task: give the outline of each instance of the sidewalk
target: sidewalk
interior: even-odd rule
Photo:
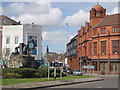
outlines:
[[[105,79],[98,77],[93,77],[91,78],[86,78],[76,79],[66,80],[52,81],[41,82],[31,83],[20,84],[12,85],[3,85],[2,88],[11,88],[24,89],[30,89],[39,88],[50,87],[55,86],[66,85],[70,84],[83,83],[87,82],[100,81]]]

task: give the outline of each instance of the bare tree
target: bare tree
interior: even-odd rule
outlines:
[[[5,66],[9,67],[9,62],[11,53],[11,49],[9,48],[4,48],[2,51],[2,59],[4,62],[4,66],[7,67]]]

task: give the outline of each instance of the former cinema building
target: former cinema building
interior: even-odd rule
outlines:
[[[94,66],[94,70],[96,73],[113,74],[119,74],[120,58],[120,23],[119,16],[120,18],[120,13],[116,14],[108,15],[106,15],[106,9],[102,7],[103,6],[96,4],[90,11],[90,22],[85,22],[85,26],[81,26],[80,30],[78,30],[78,35],[76,35],[76,37],[72,39],[71,40],[67,45],[67,51],[69,51],[68,56],[68,63],[71,69],[73,70],[77,70],[81,68],[82,70],[82,66],[86,66],[89,65]],[[73,53],[73,50],[74,49],[70,49],[69,50],[70,46],[72,48],[72,45],[69,44],[73,42],[77,41],[76,42],[76,52],[74,52],[74,54],[72,54],[70,54],[70,50],[71,50],[71,53]],[[75,48],[74,46],[73,48]],[[79,62],[80,61],[82,62]]]

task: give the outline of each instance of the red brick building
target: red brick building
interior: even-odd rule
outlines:
[[[75,59],[72,63],[69,57],[68,60],[68,62],[74,66],[76,66],[76,62],[78,66],[79,64],[79,68],[83,69],[82,66],[85,66],[90,65],[95,67],[95,69],[94,69],[96,73],[114,74],[118,74],[118,72],[120,72],[119,68],[120,64],[120,28],[120,20],[118,20],[118,16],[119,18],[120,16],[119,12],[118,14],[108,15],[106,17],[106,9],[99,5],[95,5],[90,11],[90,22],[85,22],[85,27],[81,26],[80,31],[79,29],[78,34],[76,40],[77,45],[76,46],[76,61]],[[74,70],[79,69],[74,67],[69,67],[72,68]],[[80,64],[79,60],[83,61]]]
[[[77,58],[77,39],[78,35],[74,36],[76,37],[73,37],[67,45],[67,55],[69,68],[71,68],[73,70],[78,70],[80,66]]]

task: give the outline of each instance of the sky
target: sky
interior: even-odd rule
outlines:
[[[84,27],[85,21],[88,21],[89,23],[89,12],[94,5],[95,7],[97,1],[95,2],[42,2],[36,1],[38,2],[2,2],[2,4],[0,7],[0,12],[2,12],[1,14],[5,15],[17,21],[21,21],[22,24],[31,23],[35,22],[34,23],[42,26],[42,39],[43,37],[42,46],[43,54],[45,53],[47,44],[49,46],[49,50],[52,52],[64,53],[66,50],[66,44],[70,39],[76,35],[82,24]],[[105,8],[106,8],[106,11],[107,15],[118,13],[118,3],[116,2],[99,2],[99,4]],[[65,24],[68,23],[68,25]]]

